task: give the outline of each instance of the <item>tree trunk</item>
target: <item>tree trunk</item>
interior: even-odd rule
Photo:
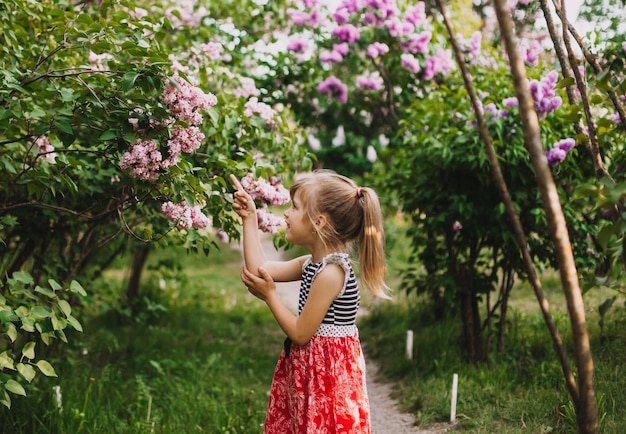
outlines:
[[[470,363],[475,363],[483,360],[480,318],[478,302],[473,286],[471,278],[471,272],[463,268],[458,277],[458,284],[461,290],[461,316],[463,328],[464,343],[467,357]]]
[[[529,152],[549,224],[550,234],[554,241],[560,274],[567,305],[573,337],[574,355],[578,376],[577,382],[578,396],[572,396],[575,404],[579,433],[589,434],[598,432],[598,424],[595,392],[593,384],[593,365],[582,297],[568,231],[556,188],[541,141],[538,118],[534,109],[524,65],[517,49],[509,10],[504,0],[494,0],[495,9],[504,44],[510,60],[510,64],[523,127],[525,144]]]
[[[150,251],[150,245],[141,245],[134,253],[131,267],[131,271],[126,291],[127,303],[132,306],[139,295],[139,289],[142,273]]]

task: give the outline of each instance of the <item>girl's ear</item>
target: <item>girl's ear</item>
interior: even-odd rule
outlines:
[[[315,222],[316,229],[322,229],[327,223],[328,225],[328,220],[326,216],[323,214],[322,214],[318,216]]]

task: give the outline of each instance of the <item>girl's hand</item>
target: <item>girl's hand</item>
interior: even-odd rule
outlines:
[[[265,301],[275,293],[276,287],[274,280],[272,278],[263,267],[259,267],[258,271],[259,273],[259,277],[251,272],[244,266],[242,271],[241,278],[242,281],[246,286],[251,294],[264,301]]]
[[[233,193],[234,201],[232,207],[235,212],[244,220],[252,217],[256,219],[256,207],[254,201],[251,196],[247,193],[235,175],[231,174],[230,177],[231,180],[237,189],[237,191]]]

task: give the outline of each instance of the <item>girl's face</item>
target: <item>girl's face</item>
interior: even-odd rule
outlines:
[[[287,226],[285,237],[288,242],[306,247],[311,242],[315,239],[314,228],[309,218],[305,212],[301,199],[300,191],[298,189],[292,199],[290,207],[285,211],[284,215]]]

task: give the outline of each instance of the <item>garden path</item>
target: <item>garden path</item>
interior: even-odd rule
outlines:
[[[435,426],[425,429],[414,426],[414,416],[401,410],[397,402],[390,396],[394,385],[382,380],[378,374],[378,365],[368,357],[365,352],[367,384],[370,405],[372,428],[372,434],[441,434],[447,432],[448,428],[447,424]],[[289,283],[277,283],[277,291],[285,304],[293,313],[297,312],[299,282],[291,282]],[[283,252],[274,248],[271,237],[262,236],[264,250],[268,260],[283,260]],[[363,310],[360,314],[366,314]]]

